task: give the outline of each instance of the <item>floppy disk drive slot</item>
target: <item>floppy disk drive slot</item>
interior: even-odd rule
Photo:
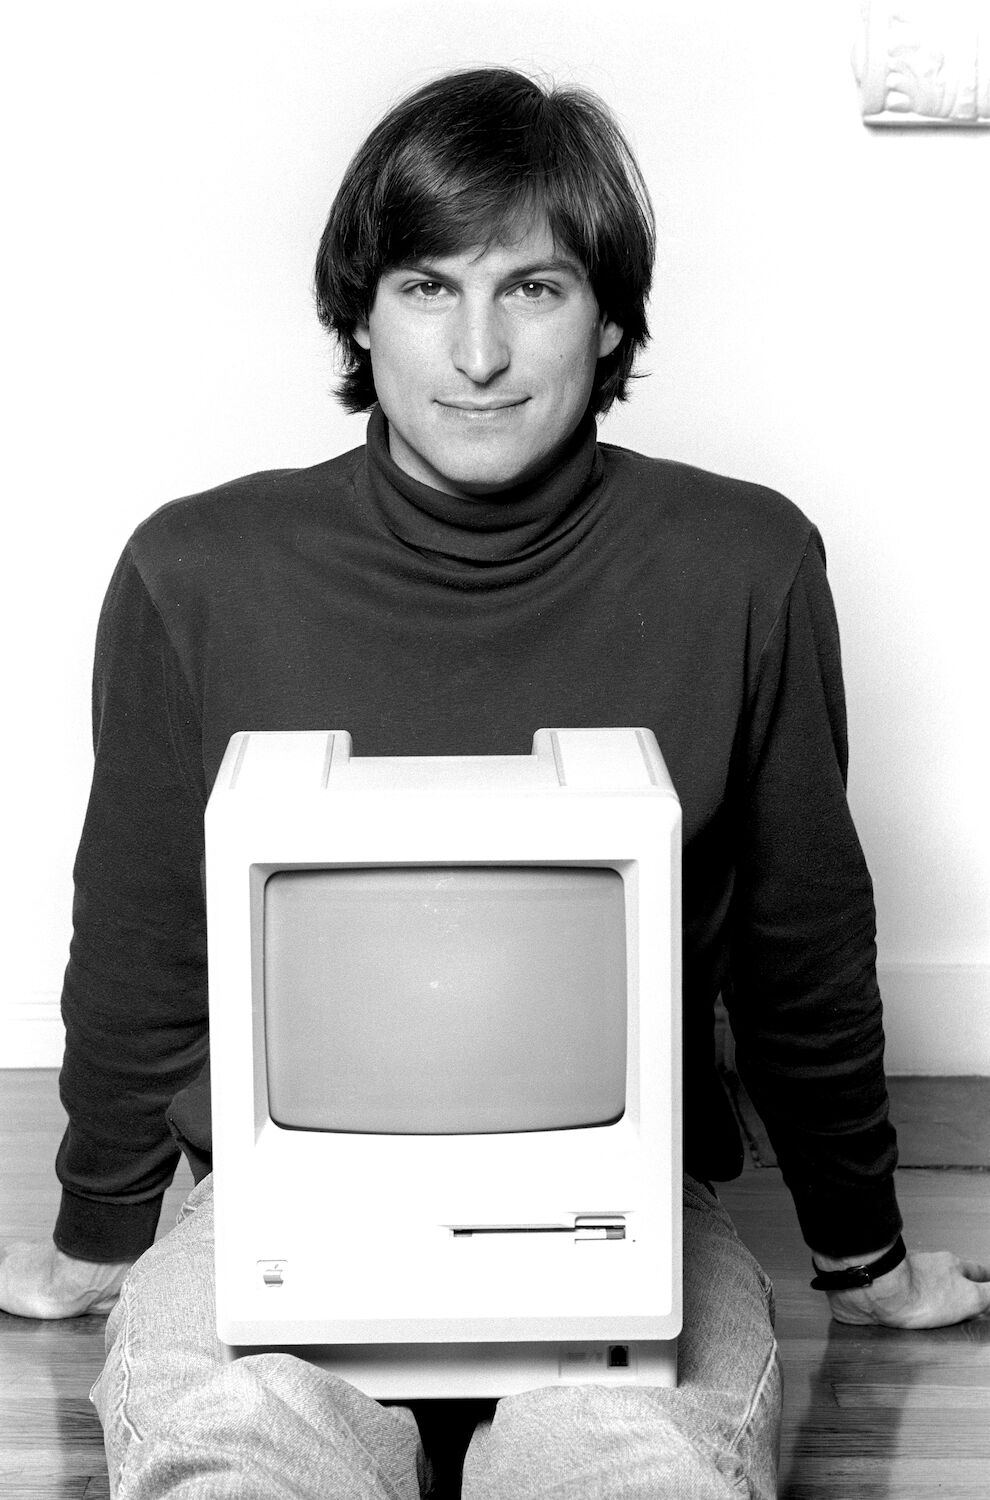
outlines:
[[[611,1240],[624,1240],[626,1236],[626,1225],[624,1216],[590,1216],[576,1216],[572,1224],[464,1225],[450,1226],[452,1236],[459,1238],[494,1236],[569,1235],[576,1242]]]

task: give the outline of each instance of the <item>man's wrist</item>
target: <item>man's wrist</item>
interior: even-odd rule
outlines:
[[[907,1253],[903,1238],[899,1235],[892,1244],[879,1251],[857,1257],[838,1258],[821,1256],[813,1252],[813,1268],[817,1274],[811,1283],[812,1288],[828,1292],[836,1292],[868,1288],[876,1281],[893,1271],[905,1261]]]
[[[811,1253],[815,1268],[824,1271],[837,1271],[864,1264],[868,1264],[877,1260],[888,1253],[900,1241],[900,1235],[894,1235],[879,1247],[862,1253],[842,1256],[828,1255],[812,1248]]]

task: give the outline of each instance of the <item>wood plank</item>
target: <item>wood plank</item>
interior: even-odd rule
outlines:
[[[8,1474],[0,1469],[0,1494],[22,1500],[110,1500],[109,1478],[107,1474],[91,1476],[66,1473],[61,1470],[43,1470],[28,1474],[18,1470]]]

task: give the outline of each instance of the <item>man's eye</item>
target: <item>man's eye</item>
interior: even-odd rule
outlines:
[[[435,300],[442,293],[444,289],[442,284],[434,281],[424,281],[415,284],[412,290],[420,296],[428,300]]]
[[[516,289],[523,299],[534,301],[548,298],[551,294],[551,290],[545,283],[534,281],[522,283]]]

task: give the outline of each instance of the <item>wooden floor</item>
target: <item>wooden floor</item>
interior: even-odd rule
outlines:
[[[952,1329],[906,1335],[879,1329],[858,1330],[830,1324],[821,1297],[809,1290],[807,1257],[776,1168],[752,1169],[722,1191],[743,1236],[775,1280],[786,1385],[780,1496],[782,1500],[982,1500],[990,1498],[990,1319]],[[103,1319],[86,1317],[55,1325],[0,1316],[0,1496],[21,1500],[104,1500],[109,1495],[100,1429],[86,1395],[101,1366]],[[0,1240],[49,1234],[57,1195],[51,1165],[62,1123],[53,1072],[0,1072]],[[990,1173],[975,1171],[910,1170],[900,1174],[899,1189],[912,1245],[930,1248],[948,1246],[972,1258],[990,1260]],[[172,1188],[161,1224],[170,1225],[189,1180],[186,1176]]]

